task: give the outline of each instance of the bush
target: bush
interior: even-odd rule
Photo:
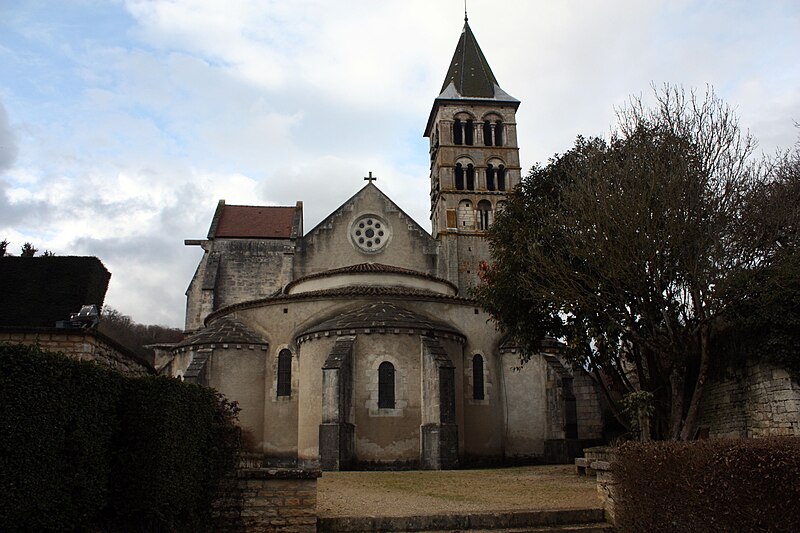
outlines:
[[[148,377],[127,381],[120,408],[121,425],[112,472],[113,479],[119,480],[114,486],[112,501],[113,515],[123,524],[139,524],[149,531],[197,531],[207,528],[212,501],[218,480],[229,469],[233,468],[236,449],[236,433],[228,422],[232,416],[219,412],[219,398],[208,389],[196,385],[180,384],[172,380]]]
[[[0,345],[0,531],[71,531],[101,529],[137,531],[197,531],[209,528],[208,515],[218,482],[234,465],[238,442],[238,431],[234,424],[238,408],[212,390],[164,378],[126,378],[91,363],[79,362],[29,346]]]
[[[0,346],[0,529],[5,531],[24,530],[70,530],[70,524],[85,524],[104,509],[107,500],[110,457],[110,441],[117,428],[115,408],[120,379],[92,364],[73,361],[42,352],[34,346]]]
[[[729,532],[796,531],[800,520],[800,482],[800,438],[770,438],[742,440],[712,440],[689,442],[626,443],[619,448],[614,470],[617,503],[616,514],[618,532]]]

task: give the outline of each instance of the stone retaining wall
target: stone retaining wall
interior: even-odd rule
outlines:
[[[218,533],[250,533],[273,532],[311,533],[317,531],[316,501],[318,470],[250,468],[238,468],[235,476],[224,481],[218,498],[213,505],[214,531]]]
[[[743,370],[735,372],[729,379],[711,381],[706,385],[700,407],[698,427],[707,429],[709,437],[742,438],[773,436],[800,436],[800,385],[791,378],[786,370],[766,364],[750,364]]]
[[[155,373],[152,369],[129,351],[111,339],[95,330],[85,329],[37,328],[0,328],[0,342],[31,345],[37,344],[44,350],[63,353],[70,358],[83,361],[93,361],[101,366],[111,369],[128,376],[141,376]]]

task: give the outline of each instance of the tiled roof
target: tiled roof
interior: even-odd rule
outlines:
[[[348,312],[341,314],[310,327],[302,334],[304,335],[329,331],[347,331],[368,328],[416,329],[428,331],[436,331],[452,333],[460,335],[459,331],[443,322],[413,312],[386,301],[380,301],[365,305]]]
[[[217,238],[292,238],[292,233],[297,207],[278,207],[258,206],[224,205],[213,236]]]
[[[434,280],[450,285],[457,290],[457,287],[447,280],[422,272],[406,268],[378,263],[362,263],[324,271],[307,275],[290,282],[286,287],[287,290],[298,283],[311,279],[321,278],[350,273],[373,273],[404,274]]]
[[[478,305],[475,300],[468,298],[448,295],[428,290],[398,287],[354,285],[347,287],[310,291],[294,294],[281,294],[266,298],[239,303],[224,307],[210,314],[206,320],[229,313],[232,311],[256,307],[274,302],[321,298],[349,298],[372,297],[385,297],[414,300],[435,300],[448,301],[465,305]]]
[[[180,348],[188,346],[206,345],[213,344],[238,344],[242,345],[267,344],[267,341],[256,334],[239,321],[228,317],[225,317],[217,321],[213,322],[210,326],[200,330],[175,346],[175,348]]]

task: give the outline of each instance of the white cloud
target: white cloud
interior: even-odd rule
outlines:
[[[197,248],[183,248],[182,240],[205,235],[218,199],[231,203],[292,205],[302,199],[307,231],[363,185],[362,177],[371,170],[379,177],[377,185],[428,230],[428,147],[421,135],[433,98],[437,95],[461,29],[462,4],[458,1],[402,0],[330,2],[321,0],[131,1],[119,4],[66,4],[60,9],[20,5],[0,21],[0,57],[9,76],[0,96],[15,125],[0,105],[0,145],[17,147],[17,156],[0,147],[0,238],[11,239],[13,251],[26,239],[61,254],[97,254],[113,273],[107,302],[140,321],[183,324],[183,294],[199,258]],[[670,82],[703,89],[709,83],[733,106],[767,151],[794,143],[800,103],[800,67],[795,61],[799,7],[790,3],[761,4],[735,1],[720,7],[692,2],[588,1],[568,2],[471,0],[469,21],[502,87],[523,102],[517,116],[523,168],[570,148],[577,134],[602,135],[614,124],[614,106],[623,105],[630,94],[649,94],[651,83]]]
[[[17,138],[10,125],[8,115],[1,101],[0,104],[0,173],[12,167],[16,160],[18,152]]]

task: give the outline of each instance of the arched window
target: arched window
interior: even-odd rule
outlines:
[[[284,349],[279,352],[278,359],[277,384],[277,396],[279,397],[291,395],[291,374],[292,354],[288,349]]]
[[[472,119],[468,119],[466,122],[465,131],[465,145],[474,145],[474,124]]]
[[[483,124],[483,137],[485,146],[492,146],[492,125],[489,120],[485,120]]]
[[[504,128],[502,120],[497,120],[495,124],[495,146],[503,146],[504,140]]]
[[[473,164],[468,164],[466,172],[466,184],[468,190],[475,190],[475,170]]]
[[[464,190],[464,169],[461,163],[457,163],[455,167],[455,185],[457,190]]]
[[[491,213],[492,207],[490,202],[486,200],[482,200],[478,202],[477,208],[479,217],[479,230],[487,230],[489,229]]]
[[[456,118],[453,124],[453,138],[454,144],[459,145],[463,144],[463,127],[460,119]]]
[[[484,389],[484,370],[483,359],[481,355],[475,354],[472,361],[473,369],[473,400],[485,400]]]
[[[487,189],[490,191],[496,191],[495,182],[495,170],[493,164],[489,163],[486,170],[486,177]]]
[[[388,408],[393,409],[395,406],[395,369],[391,362],[384,361],[379,365],[378,372],[378,408]]]
[[[465,230],[473,230],[475,226],[475,219],[471,201],[463,198],[459,203],[457,210],[457,220],[458,218],[457,226]]]
[[[497,187],[499,191],[506,191],[505,172],[505,167],[502,165],[500,165],[497,170]]]

